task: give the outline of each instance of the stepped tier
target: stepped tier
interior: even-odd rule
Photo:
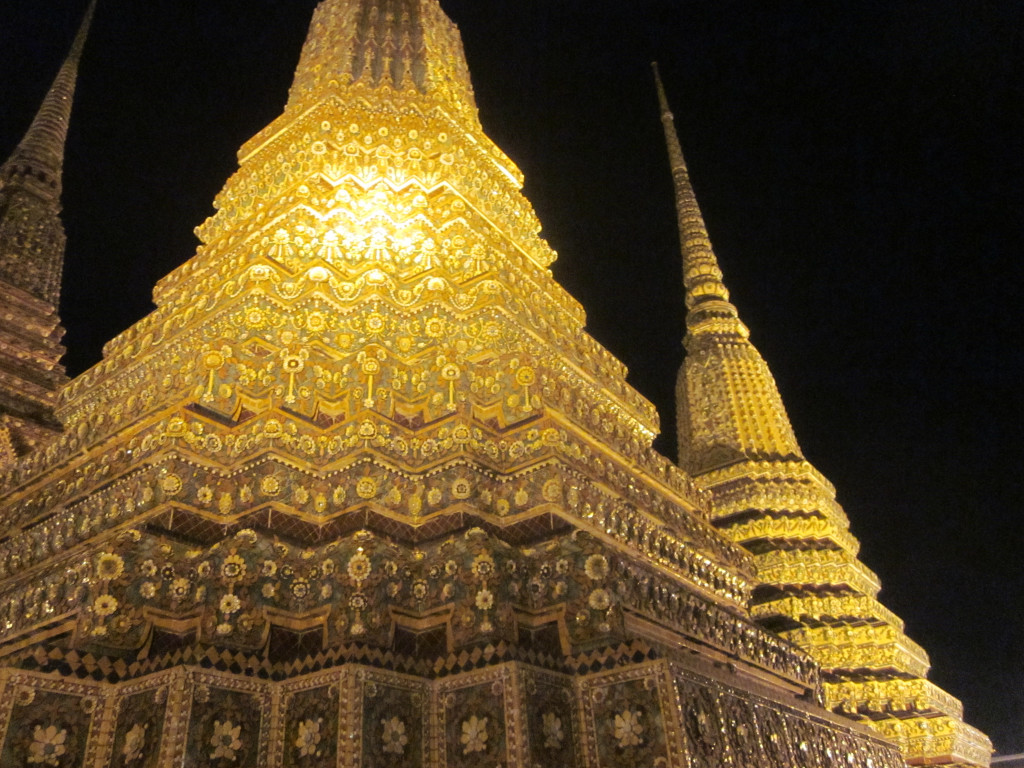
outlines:
[[[803,458],[775,381],[729,298],[689,177],[660,77],[657,82],[675,187],[687,308],[685,344],[687,354],[676,381],[677,425],[680,463],[711,496],[711,521],[726,535],[752,554],[757,576],[749,610],[761,625],[796,643],[822,665],[826,708],[863,721],[899,743],[909,764],[987,766],[992,749],[987,737],[963,722],[960,702],[924,679],[929,667],[926,654],[903,634],[903,621],[877,600],[881,586],[876,576],[856,559],[859,547],[831,484]],[[923,730],[902,724],[909,718],[924,724]]]
[[[894,664],[921,658],[874,597],[878,581],[860,564],[840,510],[812,488],[799,508],[763,514],[742,498],[722,504],[740,476],[707,474],[738,455],[728,438],[697,454],[701,466],[677,468],[650,447],[659,425],[652,405],[627,384],[625,367],[585,332],[585,314],[548,271],[555,257],[522,190],[522,175],[480,128],[458,31],[434,0],[324,0],[317,8],[284,113],[240,149],[238,170],[219,193],[196,254],[155,286],[155,311],[106,345],[103,361],[60,389],[56,412],[65,429],[55,440],[13,463],[0,483],[0,764],[102,765],[415,766],[779,766],[897,768],[905,761],[890,739],[918,739],[917,718],[936,720],[925,748],[968,754],[966,731],[934,717],[954,704],[934,686],[867,666],[853,684],[794,644],[825,627],[850,628],[828,646],[887,646]],[[703,256],[687,275],[700,329],[746,337],[699,231],[695,202],[685,222]],[[753,425],[773,439],[772,457],[803,467],[786,421],[761,402],[736,434]],[[908,729],[883,736],[856,721],[882,709],[904,715]],[[755,351],[736,347],[743,381],[768,373]],[[804,561],[787,559],[790,549],[815,553]]]

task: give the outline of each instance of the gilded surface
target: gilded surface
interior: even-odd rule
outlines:
[[[11,760],[49,766],[234,765],[520,766],[573,765],[899,766],[903,760],[891,743],[819,706],[829,692],[813,657],[760,624],[758,567],[786,578],[845,579],[873,594],[874,577],[856,562],[853,538],[807,562],[746,550],[722,532],[711,493],[650,448],[658,426],[654,408],[625,382],[625,368],[583,331],[585,316],[546,269],[553,259],[513,164],[483,135],[457,30],[433,0],[324,0],[316,12],[284,114],[241,148],[240,167],[218,195],[195,256],[156,285],[156,311],[106,345],[104,360],[59,391],[60,438],[15,462],[0,480],[0,747]],[[838,541],[838,506],[821,511],[816,493],[805,494],[788,536]],[[706,328],[741,328],[707,258],[691,278],[694,293],[709,299]],[[949,703],[935,687],[880,685],[868,701]],[[906,638],[854,635],[831,639],[833,648],[885,644],[913,656]],[[879,611],[872,597],[836,593],[820,611]],[[787,422],[758,407],[749,420],[793,445]],[[750,379],[768,371],[738,347]],[[805,472],[775,485],[816,482]],[[713,422],[716,389],[701,407]],[[685,226],[703,226],[694,207]],[[728,439],[706,455],[734,450]]]
[[[803,459],[775,382],[729,300],[690,182],[660,78],[658,88],[677,197],[687,308],[686,357],[677,380],[679,462],[711,496],[711,517],[718,529],[752,553],[758,577],[750,610],[754,618],[808,652],[822,667],[826,708],[862,721],[898,742],[910,764],[988,765],[991,745],[985,735],[963,723],[961,702],[924,679],[928,669],[927,655],[903,634],[903,622],[876,599],[881,586],[876,576],[855,558],[859,549],[830,483]],[[922,732],[906,724],[922,722]]]
[[[674,663],[654,660],[579,678],[539,670],[529,664],[510,662],[432,680],[359,664],[297,675],[283,681],[258,680],[231,672],[179,668],[134,682],[67,682],[34,672],[0,672],[0,726],[6,726],[2,749],[12,765],[137,767],[163,765],[228,766],[436,766],[440,768],[493,765],[564,766],[761,766],[798,765],[819,768],[841,765],[896,768],[904,764],[897,750],[884,741],[796,700],[786,705]],[[929,730],[929,738],[945,738],[942,727]]]

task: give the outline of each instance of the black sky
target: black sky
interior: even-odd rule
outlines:
[[[667,433],[657,447],[674,454],[672,389],[682,354],[680,272],[671,187],[648,61],[659,59],[697,192],[735,304],[776,377],[805,455],[836,485],[867,564],[883,579],[882,601],[906,620],[908,634],[930,651],[933,681],[965,701],[967,720],[988,732],[1001,753],[1024,752],[1024,566],[1021,336],[1024,240],[1024,3],[979,0],[808,2],[531,0],[441,0],[462,31],[485,130],[522,168],[546,237],[559,254],[555,276],[588,310],[590,332],[630,366],[632,383],[658,406]],[[84,56],[68,148],[64,217],[69,237],[63,305],[69,371],[75,375],[99,359],[101,345],[150,310],[149,295],[154,282],[195,252],[193,229],[211,213],[211,200],[235,166],[237,147],[280,112],[315,0],[102,0]],[[67,48],[86,0],[6,0],[0,13],[0,155],[6,158],[27,126]]]

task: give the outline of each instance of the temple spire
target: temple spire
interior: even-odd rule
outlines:
[[[747,548],[755,560],[758,582],[750,608],[757,619],[815,657],[824,670],[826,707],[836,712],[855,713],[882,734],[899,742],[911,764],[986,765],[990,748],[985,736],[963,722],[961,704],[926,680],[928,656],[904,634],[902,621],[878,601],[879,579],[857,559],[858,546],[830,483],[803,458],[771,371],[750,340],[725,287],[693,190],[656,65],[655,76],[676,192],[687,304],[686,356],[678,375],[676,392],[679,463],[711,497],[711,522],[733,541]],[[942,739],[919,739],[919,733],[943,734]]]
[[[654,72],[675,189],[687,308],[686,357],[677,381],[677,422],[680,465],[694,475],[739,461],[799,457],[801,453],[769,367],[749,340],[749,333],[731,302],[695,196],[656,63]]]
[[[657,64],[652,63],[676,195],[677,218],[682,253],[686,305],[688,310],[687,325],[691,334],[711,330],[719,332],[727,329],[744,337],[748,335],[747,329],[739,320],[735,306],[729,302],[729,293],[723,282],[723,276],[712,247],[704,221],[690,181],[689,173],[682,151]]]
[[[26,133],[7,161],[0,165],[0,302],[6,310],[0,321],[0,468],[47,442],[62,429],[54,413],[56,393],[66,380],[60,361],[65,348],[59,343],[64,333],[57,313],[66,239],[60,218],[63,164],[68,127],[81,55],[97,2],[91,0],[69,52]]]
[[[65,145],[80,58],[95,10],[96,0],[91,0],[68,54],[27,132],[8,160],[0,168],[0,184],[4,187],[18,183],[40,197],[59,206]]]

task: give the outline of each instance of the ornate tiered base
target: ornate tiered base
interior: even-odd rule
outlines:
[[[0,764],[54,766],[359,766],[370,767],[581,766],[769,766],[898,768],[904,764],[896,748],[852,724],[826,718],[820,710],[797,699],[782,703],[723,665],[716,666],[694,656],[671,658],[641,644],[627,644],[558,664],[560,669],[516,659],[517,649],[499,643],[437,661],[438,674],[418,675],[387,670],[404,663],[396,654],[362,650],[362,661],[331,662],[361,652],[354,647],[308,657],[290,666],[303,672],[280,680],[268,674],[266,660],[211,648],[191,647],[171,653],[181,664],[145,676],[113,682],[117,672],[97,659],[27,653],[22,660],[56,668],[51,671],[0,670],[0,729],[5,733]]]

